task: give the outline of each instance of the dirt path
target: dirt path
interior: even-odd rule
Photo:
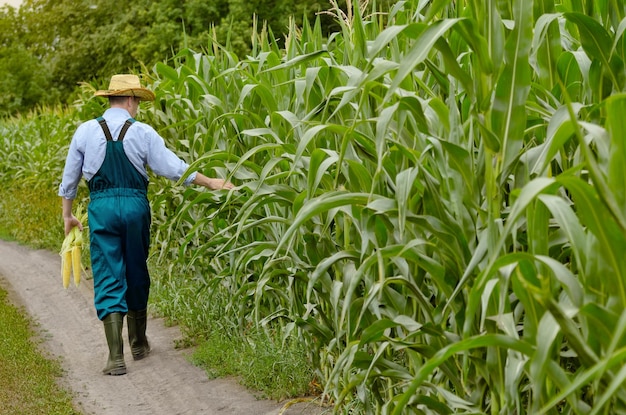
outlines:
[[[83,281],[78,288],[72,284],[67,290],[63,289],[60,276],[60,256],[49,251],[31,250],[14,243],[0,241],[0,282],[14,302],[22,306],[39,325],[44,338],[44,346],[54,356],[61,358],[67,373],[62,382],[74,392],[76,405],[87,415],[116,415],[125,414],[146,415],[275,414],[319,414],[324,411],[312,403],[300,403],[286,407],[285,402],[258,400],[233,379],[208,380],[204,371],[190,364],[185,356],[187,352],[175,349],[174,341],[181,336],[177,327],[165,327],[160,319],[149,319],[147,332],[153,351],[147,359],[135,362],[130,357],[127,342],[125,352],[128,375],[115,377],[102,375],[101,370],[108,354],[101,322],[97,319],[93,305],[93,287],[90,280]]]

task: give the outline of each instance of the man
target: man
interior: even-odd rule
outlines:
[[[103,373],[107,375],[123,375],[127,372],[123,354],[122,328],[124,316],[127,315],[128,335],[132,356],[136,361],[149,355],[150,347],[146,337],[147,309],[150,281],[146,262],[149,251],[151,214],[147,198],[147,165],[156,174],[174,180],[180,179],[189,166],[165,146],[163,138],[150,126],[134,120],[140,101],[152,101],[155,97],[153,92],[141,86],[139,76],[124,74],[111,77],[108,90],[96,91],[95,96],[108,97],[110,106],[101,117],[86,122],[79,126],[72,138],[58,194],[62,197],[64,227],[66,236],[75,225],[82,231],[83,226],[71,211],[81,177],[86,177],[90,194],[88,213],[91,258],[94,286],[94,302],[98,318],[102,321],[109,350],[109,357]],[[213,190],[234,188],[232,184],[221,179],[207,177],[195,171],[185,180],[184,185],[197,184]]]

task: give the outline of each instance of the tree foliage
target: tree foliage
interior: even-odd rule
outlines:
[[[325,0],[217,0],[209,2],[203,0],[161,1],[139,0],[125,4],[122,11],[118,2],[111,0],[25,0],[19,10],[6,6],[0,9],[0,114],[13,114],[31,109],[35,106],[72,101],[78,84],[84,82],[103,85],[113,73],[138,71],[169,59],[182,49],[189,48],[200,51],[217,41],[242,57],[250,52],[251,35],[256,19],[259,25],[266,23],[279,41],[287,30],[292,16],[299,25],[306,19],[313,20],[319,12],[330,8],[330,2]],[[336,29],[332,18],[323,16],[321,20],[327,34]],[[345,0],[338,2],[345,7]]]

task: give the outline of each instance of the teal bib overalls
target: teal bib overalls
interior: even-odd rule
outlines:
[[[88,218],[90,233],[90,247],[94,286],[94,302],[98,317],[101,321],[109,314],[115,312],[126,314],[128,310],[145,310],[147,306],[150,282],[146,261],[149,253],[151,215],[147,195],[147,181],[133,166],[124,152],[123,143],[124,136],[134,121],[133,119],[127,120],[121,131],[117,141],[113,140],[105,120],[101,117],[98,119],[107,139],[106,155],[103,164],[88,184],[91,199],[88,208]]]

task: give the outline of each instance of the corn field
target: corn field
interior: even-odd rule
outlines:
[[[302,345],[314,363],[325,398],[337,412],[396,414],[626,414],[626,263],[621,257],[626,246],[626,94],[625,4],[620,0],[398,0],[388,13],[378,13],[375,2],[349,2],[348,10],[331,9],[343,30],[325,39],[318,24],[287,28],[282,49],[274,32],[259,25],[252,40],[253,53],[239,60],[226,46],[213,43],[203,52],[182,50],[172,62],[157,64],[149,73],[149,84],[158,96],[153,106],[142,108],[139,118],[153,125],[191,168],[232,180],[238,187],[229,193],[214,193],[154,179],[151,188],[154,254],[162,263],[178,263],[200,287],[198,297],[224,296],[223,314],[240,328],[256,326]],[[7,122],[1,128],[4,144],[3,179],[19,174],[11,152],[30,142],[14,138],[15,124]],[[68,146],[75,123],[70,124],[56,141]],[[89,106],[98,107],[86,98],[78,112],[85,115]],[[55,158],[52,181],[60,177],[60,165]]]

